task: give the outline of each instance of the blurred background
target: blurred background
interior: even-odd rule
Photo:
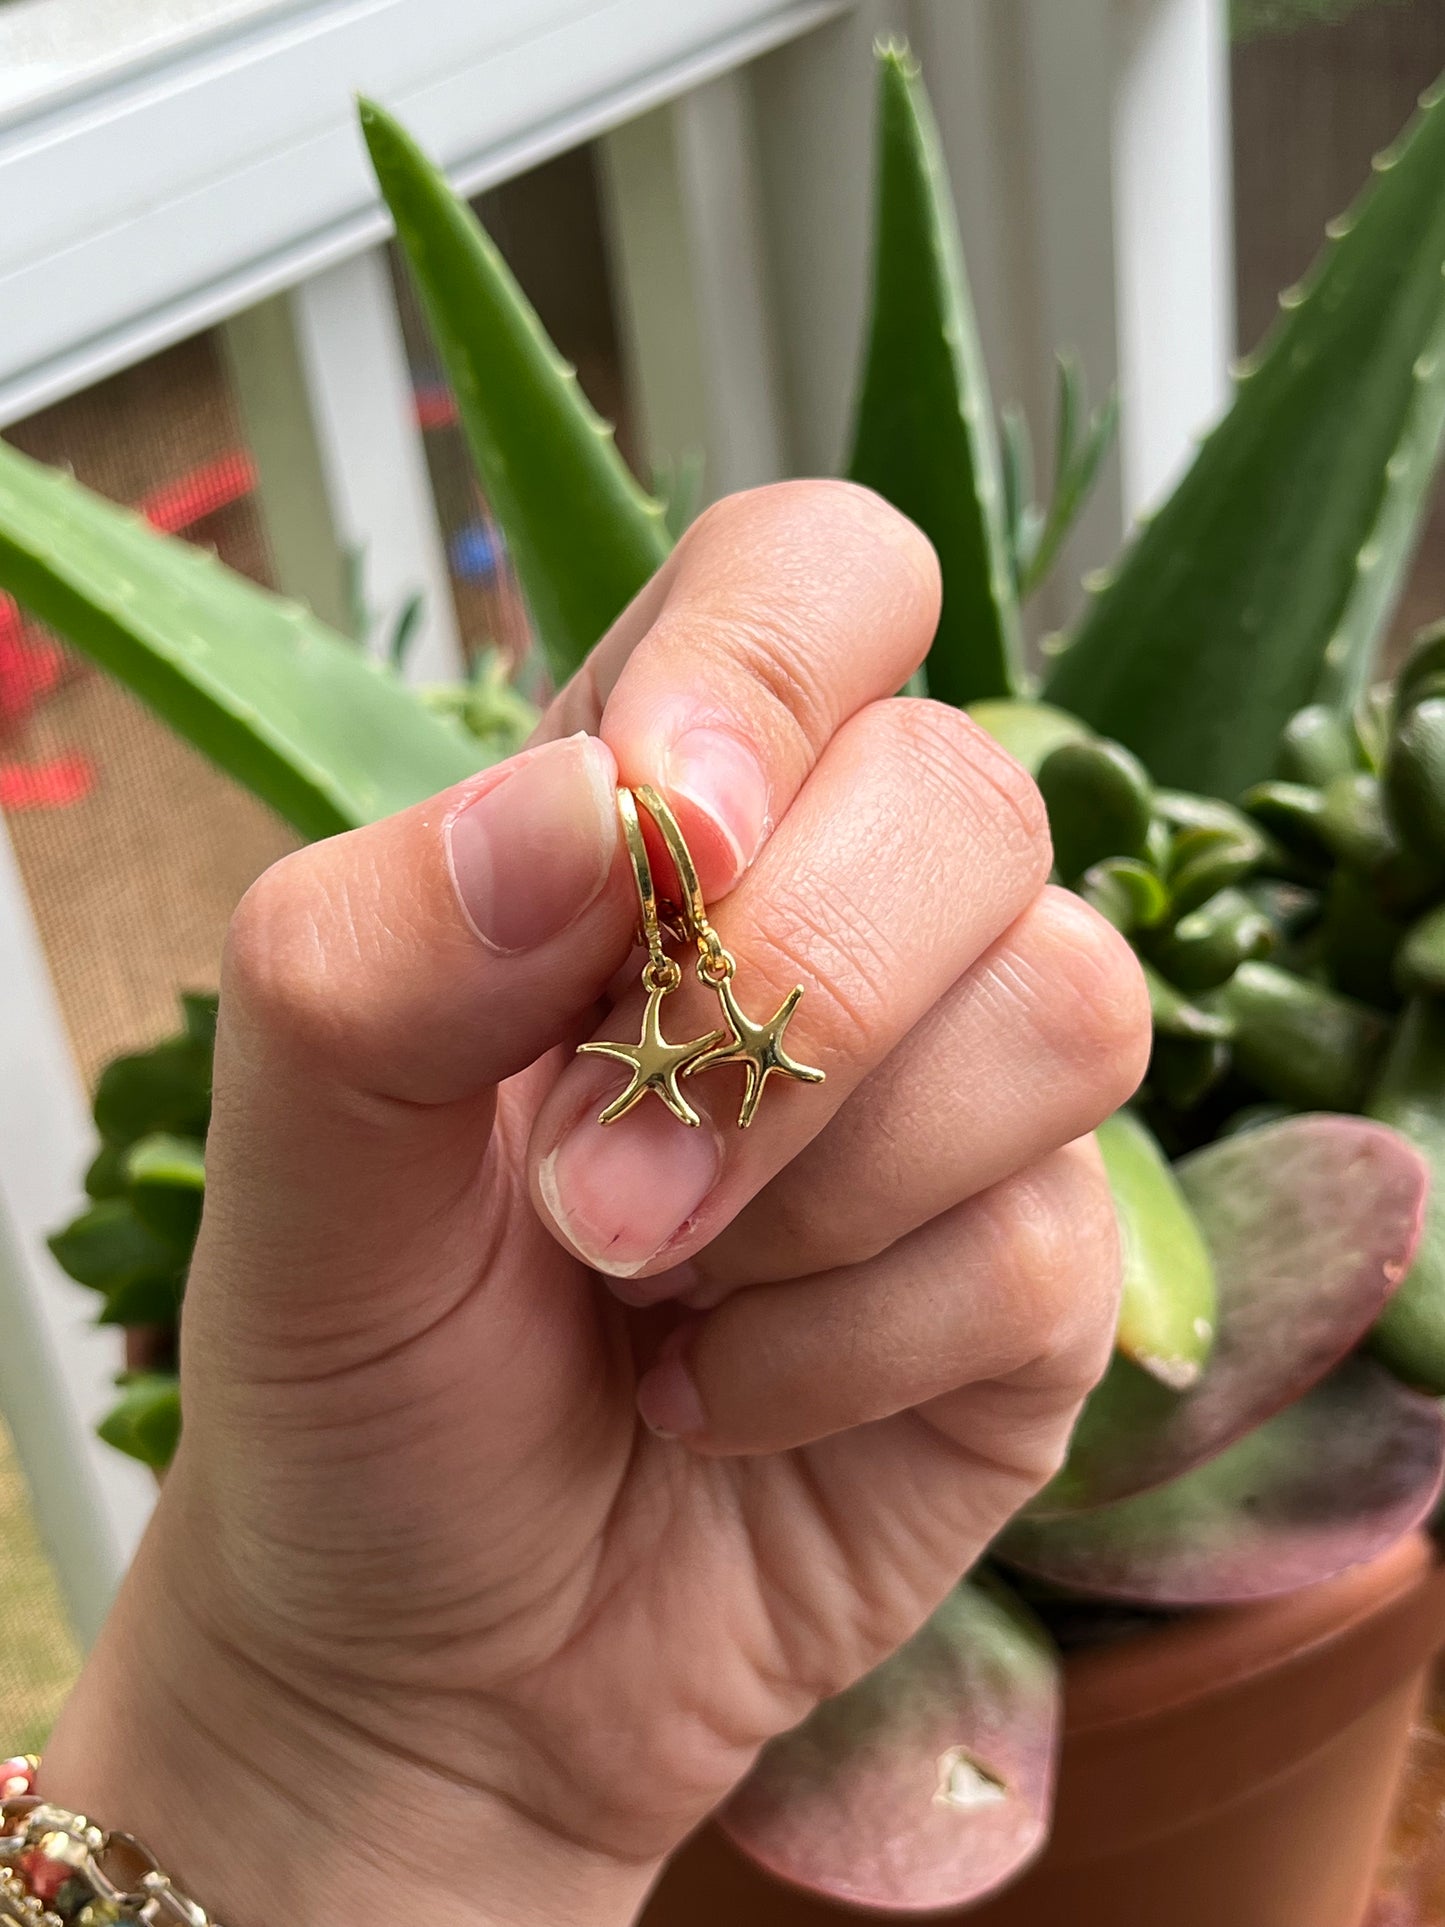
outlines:
[[[391,105],[462,184],[638,472],[670,492],[679,516],[727,489],[837,465],[863,308],[872,39],[902,28],[923,59],[953,174],[997,403],[1021,402],[1046,449],[1056,348],[1078,349],[1096,397],[1119,385],[1123,435],[1040,627],[1067,619],[1070,590],[1171,480],[1225,396],[1231,357],[1259,340],[1289,285],[1445,61],[1445,0],[921,0],[895,5],[816,0],[633,0],[606,8],[547,0],[388,0],[364,10],[335,0],[0,0],[0,426],[7,438],[269,585],[300,595],[371,648],[412,624],[411,670],[441,680],[488,649],[525,666],[528,623],[499,534],[475,485],[436,354],[375,205],[350,114],[357,88]],[[39,1742],[146,1515],[147,1475],[92,1441],[117,1365],[114,1334],[87,1331],[90,1302],[55,1271],[42,1241],[72,1208],[89,1147],[85,1095],[101,1063],[172,1028],[177,991],[213,985],[224,922],[250,880],[289,846],[284,827],[45,631],[0,597],[0,1538],[0,1737]],[[1445,504],[1438,505],[1398,622],[1403,635],[1445,608]],[[1422,1780],[1407,1828],[1428,1831],[1434,1795]]]

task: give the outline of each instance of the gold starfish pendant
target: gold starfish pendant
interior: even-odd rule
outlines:
[[[783,1034],[803,994],[803,986],[794,986],[772,1017],[761,1024],[753,1022],[740,1008],[733,992],[730,968],[727,976],[705,978],[716,991],[733,1034],[731,1039],[706,1049],[684,1067],[688,1076],[720,1065],[738,1063],[745,1067],[746,1083],[737,1125],[747,1129],[754,1117],[768,1076],[776,1073],[811,1085],[825,1082],[825,1072],[792,1059],[783,1046]]]
[[[673,1115],[689,1126],[699,1126],[701,1118],[679,1089],[677,1079],[697,1058],[727,1038],[725,1032],[717,1029],[689,1043],[673,1044],[662,1037],[660,1015],[662,1001],[678,983],[675,976],[672,982],[650,980],[640,1039],[636,1045],[606,1041],[587,1042],[578,1047],[580,1052],[613,1058],[629,1067],[632,1077],[624,1092],[603,1110],[598,1121],[605,1126],[628,1113],[649,1091],[659,1098]]]

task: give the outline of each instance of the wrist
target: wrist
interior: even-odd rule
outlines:
[[[628,1927],[641,1905],[657,1866],[623,1861],[539,1822],[496,1793],[459,1783],[413,1757],[394,1754],[268,1679],[242,1652],[224,1650],[152,1575],[158,1552],[151,1536],[57,1726],[37,1783],[43,1797],[144,1842],[176,1884],[225,1927],[273,1927],[278,1918],[341,1927],[397,1904],[436,1927]]]

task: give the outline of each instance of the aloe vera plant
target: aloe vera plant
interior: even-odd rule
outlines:
[[[1056,555],[1108,440],[1113,405],[1091,415],[1065,362],[1051,499],[1035,503],[1027,433],[1016,414],[995,428],[935,132],[907,52],[882,50],[875,291],[850,467],[921,522],[943,559],[946,611],[925,672],[932,695],[965,706],[1036,774],[1055,832],[1057,874],[1129,936],[1150,984],[1156,1040],[1140,1098],[1100,1133],[1126,1249],[1116,1360],[1084,1410],[1067,1464],[906,1648],[767,1751],[722,1818],[738,1845],[775,1873],[854,1906],[914,1911],[966,1904],[1011,1877],[1046,1838],[1059,1716],[1061,1638],[1104,1599],[1142,1612],[1260,1598],[1321,1580],[1371,1556],[1431,1513],[1445,1459],[1445,794],[1445,630],[1425,634],[1394,687],[1372,687],[1373,666],[1416,536],[1445,426],[1445,112],[1435,95],[1345,219],[1173,496],[1134,540],[1035,689],[1019,650],[1019,605]],[[467,687],[418,697],[313,621],[0,448],[0,580],[309,834],[322,834],[435,789],[516,742],[528,713],[489,664]],[[368,104],[363,129],[555,675],[568,674],[662,555],[669,537],[472,217],[395,123]],[[128,1381],[107,1436],[155,1463],[173,1448],[179,1415],[168,1347],[203,1188],[210,1013],[192,1001],[181,1034],[108,1070],[95,1096],[101,1149],[86,1181],[91,1203],[53,1247],[112,1322],[162,1327],[152,1367]]]

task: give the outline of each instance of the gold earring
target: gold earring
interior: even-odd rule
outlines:
[[[737,1123],[744,1130],[753,1122],[767,1077],[779,1074],[810,1085],[825,1082],[825,1072],[795,1060],[783,1046],[783,1034],[804,993],[803,985],[794,986],[772,1017],[759,1024],[740,1008],[732,985],[737,965],[709,920],[692,856],[672,811],[660,793],[650,785],[639,785],[635,795],[655,822],[666,845],[678,877],[682,899],[679,908],[684,932],[698,945],[698,979],[717,994],[730,1034],[713,1043],[702,1043],[681,1068],[687,1077],[726,1064],[741,1064],[745,1073],[745,1087]]]
[[[727,1033],[719,1029],[685,1044],[670,1044],[661,1032],[661,1007],[664,999],[679,987],[683,977],[679,964],[665,952],[655,887],[633,794],[625,788],[617,789],[618,808],[639,899],[641,937],[650,953],[641,978],[648,994],[640,1038],[636,1044],[597,1041],[580,1044],[579,1053],[606,1056],[621,1062],[632,1072],[625,1090],[600,1113],[599,1123],[607,1126],[630,1111],[650,1091],[684,1124],[697,1127],[702,1120],[678,1087],[677,1079],[693,1061],[725,1040]]]

